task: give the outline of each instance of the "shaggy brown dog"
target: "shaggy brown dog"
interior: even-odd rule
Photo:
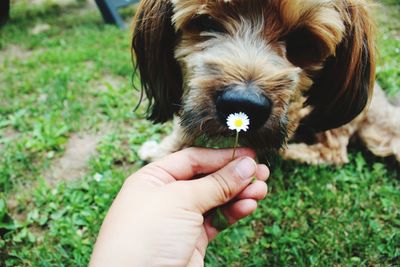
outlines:
[[[146,143],[140,151],[141,159],[152,160],[191,145],[200,136],[214,137],[232,135],[226,125],[226,118],[230,113],[243,112],[250,117],[250,130],[241,136],[241,143],[257,150],[260,156],[272,150],[279,150],[285,158],[311,163],[328,163],[341,164],[347,162],[347,145],[351,136],[357,133],[373,153],[381,156],[394,155],[400,160],[400,128],[399,115],[385,113],[387,108],[400,115],[399,109],[389,105],[380,89],[373,94],[375,71],[375,59],[373,27],[367,2],[358,0],[142,0],[135,19],[132,44],[143,87],[151,107],[149,118],[156,122],[165,122],[176,116],[173,132],[159,145],[152,142]],[[306,138],[308,143],[287,143],[291,140],[297,141]],[[369,113],[364,110],[372,98],[372,105]]]

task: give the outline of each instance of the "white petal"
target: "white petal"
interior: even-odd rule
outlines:
[[[247,131],[249,127],[250,121],[248,117],[245,113],[241,112],[238,113],[230,114],[227,119],[227,125],[230,130],[235,130],[239,132],[242,131]],[[235,123],[236,120],[240,120],[242,121],[242,125],[240,126],[236,126]]]

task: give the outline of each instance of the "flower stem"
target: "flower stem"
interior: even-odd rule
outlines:
[[[239,131],[238,132],[237,130],[236,135],[235,141],[234,148],[232,156],[232,160],[236,159],[235,158],[235,155],[237,147],[238,147]]]

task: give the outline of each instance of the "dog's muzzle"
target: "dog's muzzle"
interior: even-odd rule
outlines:
[[[226,87],[225,90],[219,93],[216,98],[216,107],[219,118],[224,125],[226,125],[226,120],[229,115],[233,113],[243,112],[250,118],[250,131],[258,130],[268,119],[271,113],[272,107],[272,101],[260,92],[262,91],[256,86],[250,84],[248,85],[234,85]]]

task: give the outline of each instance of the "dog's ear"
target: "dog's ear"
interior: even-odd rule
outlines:
[[[357,3],[350,3],[356,1],[342,1],[348,5],[343,9],[343,19],[345,23],[346,31],[345,36],[341,43],[337,46],[335,55],[328,58],[324,64],[323,70],[314,80],[314,84],[307,93],[308,99],[306,104],[313,106],[313,111],[301,122],[302,126],[318,132],[339,127],[349,122],[362,112],[370,100],[375,80],[375,57],[374,26],[366,6],[361,1]]]
[[[142,0],[138,8],[133,24],[132,51],[135,56],[136,66],[140,73],[141,86],[149,101],[149,110],[148,118],[156,122],[164,122],[172,118],[174,114],[179,108],[182,95],[182,76],[180,67],[174,56],[174,51],[177,38],[177,34],[172,24],[173,6],[169,0]]]

